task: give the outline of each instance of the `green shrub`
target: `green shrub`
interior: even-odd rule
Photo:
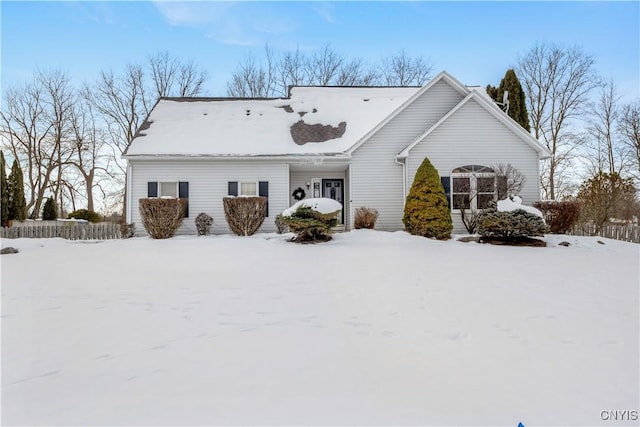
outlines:
[[[173,237],[175,233],[182,223],[186,211],[187,199],[151,198],[139,199],[139,207],[144,228],[151,237],[155,239],[164,239]]]
[[[364,207],[360,207],[355,210],[354,227],[356,229],[374,229],[378,216],[378,211],[375,209]]]
[[[262,224],[266,216],[267,208],[267,201],[266,197],[223,197],[223,203],[226,220],[231,230],[239,236],[249,236],[255,234]]]
[[[478,216],[478,233],[483,237],[511,240],[523,237],[529,237],[542,236],[547,231],[547,227],[542,218],[534,214],[528,212],[522,209],[517,209],[513,211],[498,211],[494,205],[488,209],[481,211]]]
[[[205,213],[199,213],[195,219],[195,223],[197,230],[199,236],[205,236],[210,234],[210,230],[213,223],[213,218]]]
[[[93,223],[97,223],[101,221],[101,216],[97,213],[93,211],[85,209],[79,209],[68,214],[68,218],[83,219]]]
[[[533,204],[533,206],[540,210],[543,214],[549,229],[549,232],[555,234],[563,234],[572,229],[579,219],[581,211],[581,203],[578,201],[538,201]]]
[[[406,229],[410,234],[439,239],[449,239],[453,228],[450,212],[446,196],[437,171],[426,157],[417,171],[405,204],[403,221]]]
[[[43,212],[42,219],[45,220],[56,220],[58,216],[57,207],[55,200],[51,197],[49,197],[46,201],[43,208]]]
[[[337,222],[337,212],[323,214],[307,206],[301,206],[289,216],[283,216],[282,221],[289,226],[290,230],[297,235],[292,240],[299,243],[306,242],[320,242],[332,240],[332,228],[336,226]]]

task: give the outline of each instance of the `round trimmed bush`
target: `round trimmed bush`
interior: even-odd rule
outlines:
[[[213,218],[205,213],[200,213],[195,219],[195,223],[197,230],[199,236],[205,236],[210,234],[210,230],[213,223]]]
[[[547,226],[542,218],[534,214],[528,212],[522,209],[518,209],[511,211],[499,211],[494,207],[481,211],[478,217],[478,227],[477,232],[483,237],[511,240],[523,237],[529,237],[542,236],[547,230]]]
[[[79,209],[68,214],[68,218],[83,219],[93,223],[97,223],[101,222],[101,216],[94,211],[89,210],[85,209]]]

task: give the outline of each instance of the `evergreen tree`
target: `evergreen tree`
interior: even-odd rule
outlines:
[[[58,216],[57,207],[55,201],[52,197],[49,197],[44,204],[42,220],[56,220]]]
[[[492,99],[497,102],[502,102],[503,95],[505,91],[508,91],[509,108],[508,115],[521,125],[525,130],[530,131],[529,117],[526,106],[525,95],[519,80],[514,70],[509,68],[497,88],[490,85],[487,85],[486,91]]]
[[[11,220],[25,221],[27,215],[26,202],[24,191],[23,174],[18,162],[14,160],[8,180],[9,198],[9,202],[8,206],[9,214],[8,218]]]
[[[409,193],[406,200],[403,220],[406,230],[411,234],[440,239],[449,239],[453,226],[446,196],[437,171],[426,157],[417,171]]]
[[[6,164],[4,156],[1,150],[0,152],[0,207],[1,211],[0,226],[6,226],[9,218],[9,193],[8,182],[6,174]]]

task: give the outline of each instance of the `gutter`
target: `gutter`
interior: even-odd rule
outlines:
[[[129,160],[226,160],[230,161],[237,160],[270,160],[301,161],[317,159],[328,160],[349,160],[353,157],[349,154],[339,153],[327,153],[323,154],[295,154],[273,155],[268,154],[262,155],[218,155],[196,154],[192,155],[186,154],[131,154],[123,155],[122,158]]]

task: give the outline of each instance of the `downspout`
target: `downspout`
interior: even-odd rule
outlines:
[[[403,197],[403,206],[405,202],[407,194],[406,187],[407,189],[406,180],[407,182],[406,171],[406,157],[402,157],[402,161],[399,161],[400,157],[396,156],[394,160],[395,163],[402,166],[403,167],[402,171],[403,185],[402,183]]]
[[[132,167],[130,161],[127,161],[126,182],[126,206],[125,219],[126,223],[132,223],[132,217],[131,213],[132,209]]]

